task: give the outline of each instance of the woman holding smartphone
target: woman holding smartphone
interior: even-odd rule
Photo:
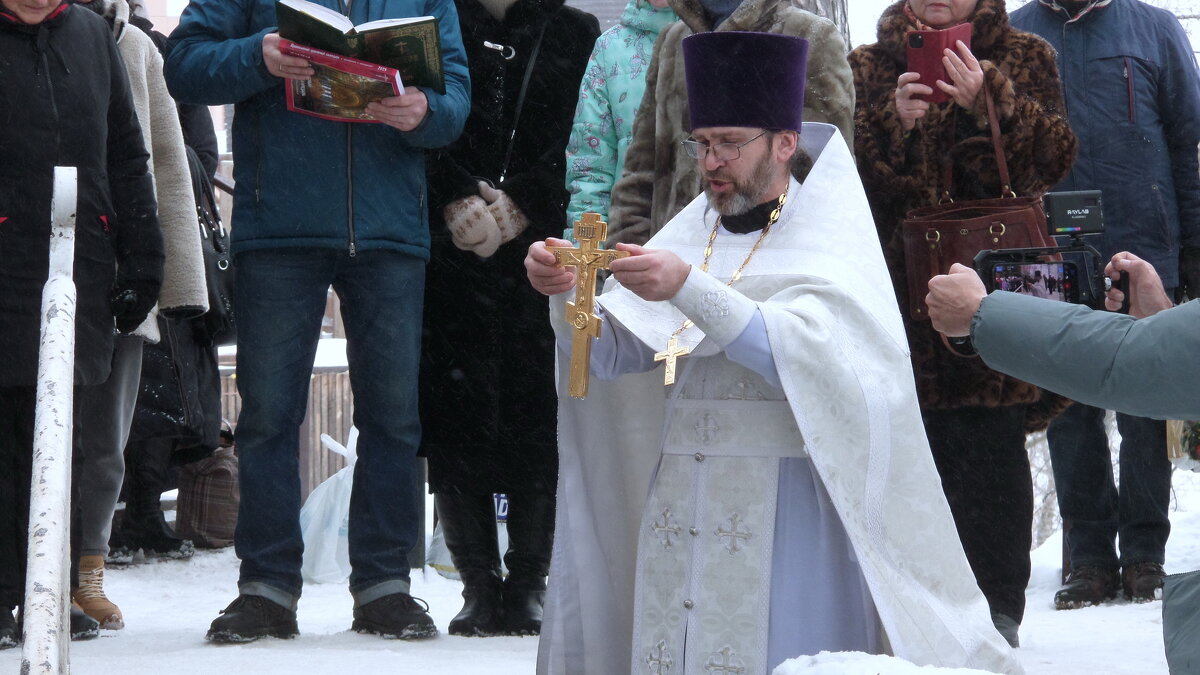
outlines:
[[[908,333],[926,432],[967,557],[991,609],[994,623],[1011,645],[1017,646],[1030,570],[1032,484],[1025,446],[1025,433],[1042,429],[1067,402],[1030,385],[988,369],[978,358],[962,358],[950,352],[929,322],[910,318],[902,227],[905,213],[916,207],[936,204],[946,191],[955,201],[1000,197],[1002,188],[992,144],[985,95],[993,99],[1014,191],[1023,196],[1042,194],[1066,175],[1075,154],[1076,140],[1067,122],[1053,51],[1041,38],[1010,28],[1004,0],[901,0],[885,10],[878,24],[877,42],[854,49],[850,56],[856,89],[855,152]],[[943,69],[930,87],[909,66],[910,53],[923,72],[939,61]],[[970,24],[970,41],[944,39],[948,34],[923,31],[963,30],[961,24]]]

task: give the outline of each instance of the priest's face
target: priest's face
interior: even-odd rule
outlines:
[[[711,206],[721,215],[739,215],[776,196],[770,193],[781,172],[786,172],[786,165],[781,165],[772,151],[775,136],[760,129],[736,127],[713,127],[694,130],[692,139],[710,146],[704,156],[698,160],[704,190]],[[737,155],[730,159],[721,159],[732,154]],[[737,146],[737,153],[731,150]]]

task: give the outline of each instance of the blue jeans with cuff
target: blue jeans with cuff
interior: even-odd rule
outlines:
[[[260,595],[294,610],[301,591],[302,538],[300,528],[299,428],[306,414],[309,385],[329,286],[340,298],[354,406],[353,421],[359,431],[349,523],[350,588],[357,607],[389,594],[409,591],[408,553],[416,543],[419,530],[418,448],[420,436],[417,389],[425,261],[392,250],[366,250],[352,256],[345,250],[326,248],[278,248],[246,251],[236,256],[235,316],[238,326],[237,384],[243,403],[236,430],[241,498],[234,546],[241,561],[239,589],[242,594]]]

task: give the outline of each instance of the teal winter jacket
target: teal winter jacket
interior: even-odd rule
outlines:
[[[352,254],[363,249],[392,249],[425,259],[429,258],[424,149],[445,146],[459,136],[469,109],[469,80],[456,10],[452,0],[351,0],[349,18],[355,25],[378,19],[431,15],[438,18],[445,79],[445,95],[424,88],[430,111],[420,126],[407,133],[385,125],[335,122],[288,111],[285,104],[283,80],[269,74],[262,57],[262,37],[276,30],[275,0],[191,0],[170,38],[171,50],[164,69],[169,89],[179,102],[210,105],[236,103],[233,130],[235,192],[232,231],[234,253],[263,248],[302,247],[344,248]],[[345,12],[340,0],[315,0],[320,4]]]
[[[1200,300],[1194,300],[1143,319],[999,290],[985,297],[972,323],[972,342],[989,367],[1085,404],[1138,416],[1162,419],[1200,419],[1200,313]]]
[[[656,9],[646,0],[630,0],[623,13],[619,24],[605,31],[597,40],[581,85],[572,131],[566,150],[567,161],[566,186],[570,194],[566,225],[570,229],[584,211],[598,212],[607,219],[612,186],[620,178],[626,150],[631,142],[634,118],[643,96],[647,70],[659,32],[678,17],[671,8]]]

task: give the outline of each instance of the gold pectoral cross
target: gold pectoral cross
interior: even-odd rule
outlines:
[[[664,378],[664,385],[670,386],[675,382],[676,376],[676,363],[678,358],[686,355],[691,352],[689,348],[678,345],[677,337],[673,335],[669,340],[665,350],[657,353],[653,356],[655,361],[665,361]]]
[[[568,394],[573,397],[582,398],[587,396],[591,340],[599,338],[602,324],[600,318],[593,313],[596,290],[596,275],[598,270],[607,269],[612,260],[629,256],[628,252],[601,249],[600,245],[606,237],[607,223],[596,213],[589,212],[581,214],[581,219],[575,222],[574,233],[579,244],[578,248],[551,246],[546,248],[554,253],[560,265],[577,267],[577,279],[575,301],[567,304],[565,317],[574,329],[569,377]]]

